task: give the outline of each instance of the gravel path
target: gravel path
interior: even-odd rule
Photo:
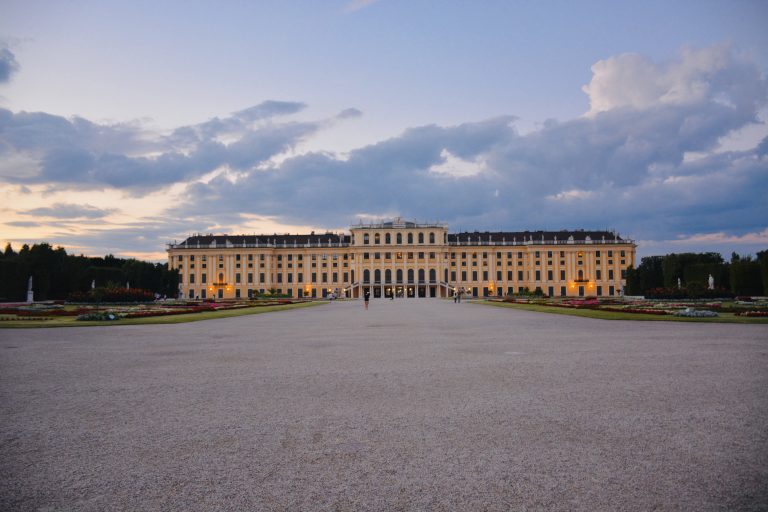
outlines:
[[[0,330],[0,509],[5,510],[631,510],[765,510],[768,506],[768,326],[605,321],[441,301],[440,300],[373,300],[367,312],[361,302],[341,302],[314,308],[177,325],[19,330]]]

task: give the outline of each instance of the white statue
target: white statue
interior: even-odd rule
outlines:
[[[708,289],[710,290],[714,290],[714,279],[712,275],[710,274],[709,273],[708,282]]]
[[[34,302],[33,285],[33,278],[30,274],[28,281],[27,299],[27,303],[31,303]]]
[[[95,289],[96,285],[95,279],[93,279],[91,285],[91,289]]]
[[[126,284],[126,289],[130,290],[130,283],[129,280]]]
[[[681,287],[681,279],[679,278],[677,278],[677,288],[680,289]]]

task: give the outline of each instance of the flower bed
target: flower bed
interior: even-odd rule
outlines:
[[[740,311],[742,312],[737,312],[736,311],[735,316],[755,317],[768,317],[768,311]]]
[[[696,310],[692,308],[685,308],[684,310],[678,311],[674,313],[675,316],[682,317],[692,317],[696,318],[703,317],[715,317],[720,316],[716,312],[704,310]]]

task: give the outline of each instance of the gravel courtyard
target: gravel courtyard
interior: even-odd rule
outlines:
[[[768,326],[605,321],[427,299],[373,300],[367,312],[361,302],[342,302],[290,311],[174,325],[18,330],[0,330],[0,510],[15,510],[749,510],[768,509]]]

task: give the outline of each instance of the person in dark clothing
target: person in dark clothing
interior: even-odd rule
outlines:
[[[367,289],[364,294],[364,300],[365,310],[367,310],[369,305],[370,293]]]

